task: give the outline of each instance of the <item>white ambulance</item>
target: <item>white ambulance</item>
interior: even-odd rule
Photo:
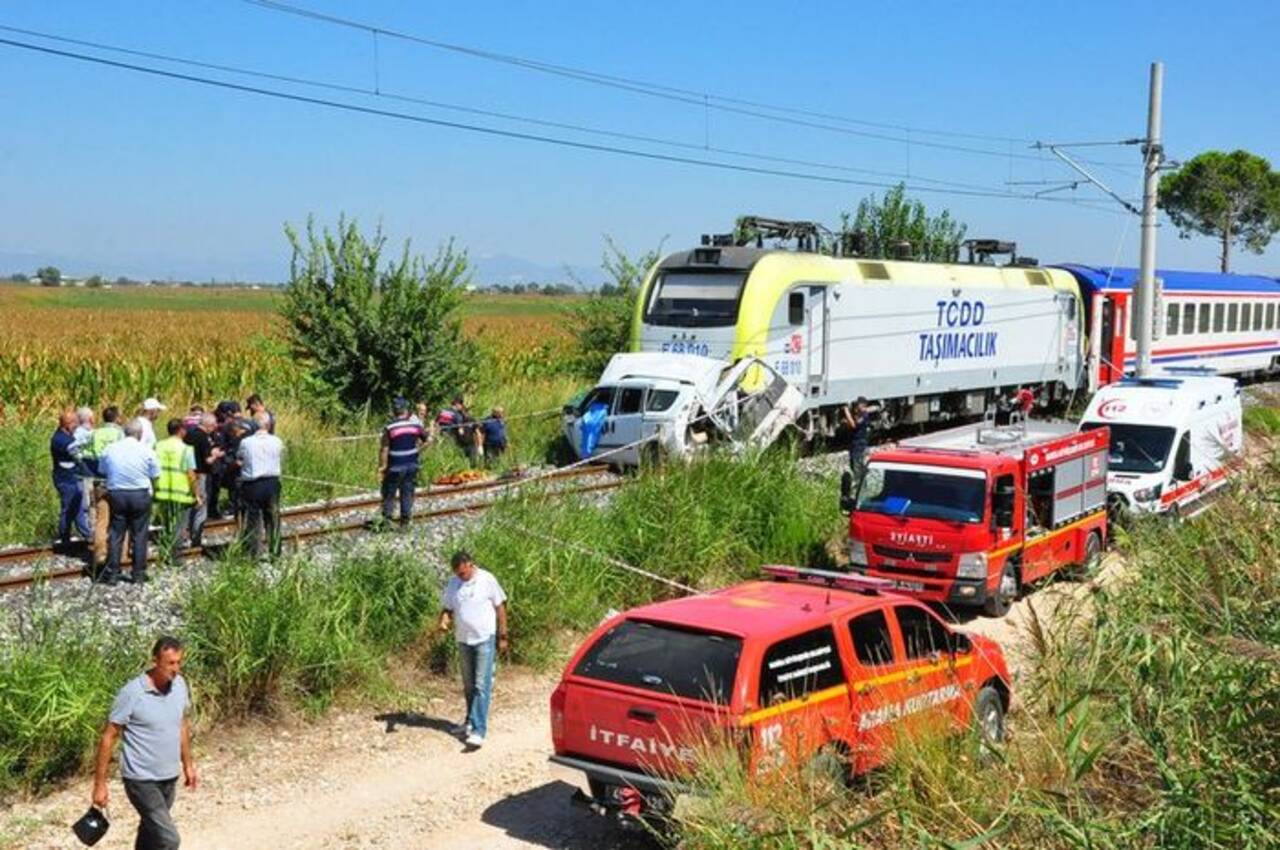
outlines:
[[[1184,517],[1196,514],[1206,503],[1203,497],[1223,486],[1242,454],[1242,409],[1240,388],[1235,380],[1195,370],[1180,371],[1171,369],[1151,378],[1128,378],[1104,387],[1092,398],[1080,424],[1081,431],[1106,426],[1112,431],[1107,486],[1109,503],[1114,510],[1140,513],[1166,513]]]

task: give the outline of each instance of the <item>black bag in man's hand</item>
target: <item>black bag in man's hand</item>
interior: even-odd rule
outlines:
[[[92,805],[85,814],[71,826],[72,831],[81,842],[87,846],[92,846],[99,842],[108,830],[109,822],[104,812]]]

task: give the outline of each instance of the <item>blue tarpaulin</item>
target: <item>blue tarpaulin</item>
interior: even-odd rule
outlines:
[[[581,445],[581,456],[586,457],[591,456],[597,447],[609,410],[608,405],[601,402],[595,402],[589,406],[587,410],[580,418],[580,425],[582,438]]]

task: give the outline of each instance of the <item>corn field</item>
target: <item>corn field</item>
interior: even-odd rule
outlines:
[[[87,293],[44,292],[0,286],[0,420],[30,418],[71,405],[87,404],[97,409],[113,402],[128,412],[147,396],[157,396],[177,410],[197,401],[208,404],[222,398],[238,398],[255,391],[282,401],[293,401],[300,374],[283,339],[282,326],[270,306],[273,295],[254,292],[237,293],[238,306],[219,292],[211,308],[208,293],[190,289],[157,295],[118,291]],[[464,319],[464,329],[481,343],[487,360],[486,375],[496,382],[562,374],[570,353],[570,338],[559,313],[541,308],[522,315],[523,303],[499,304],[512,312],[493,312],[494,304]],[[60,296],[77,295],[74,304]]]

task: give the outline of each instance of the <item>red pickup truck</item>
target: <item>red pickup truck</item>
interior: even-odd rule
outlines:
[[[696,766],[704,742],[725,737],[743,746],[752,771],[789,761],[836,771],[843,778],[869,770],[887,758],[892,738],[933,723],[958,732],[976,725],[990,740],[1002,740],[1010,695],[1008,671],[1000,648],[988,639],[957,632],[921,603],[884,589],[889,582],[846,574],[789,567],[767,567],[771,580],[749,582],[716,591],[639,607],[605,621],[576,652],[551,698],[552,762],[586,773],[590,794],[576,793],[576,801],[626,821],[643,815],[664,815]]]

